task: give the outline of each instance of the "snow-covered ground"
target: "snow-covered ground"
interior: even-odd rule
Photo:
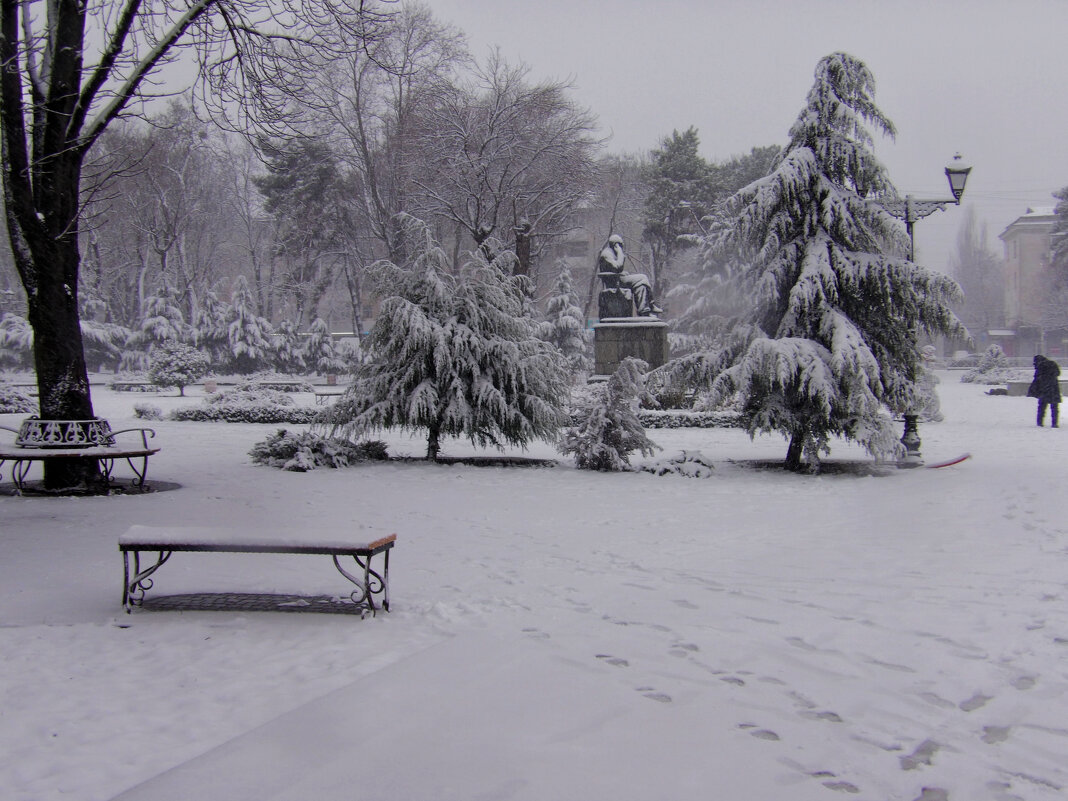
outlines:
[[[713,478],[587,473],[571,468],[490,468],[399,462],[295,474],[249,464],[247,450],[274,427],[162,422],[149,476],[182,488],[140,496],[70,499],[0,497],[0,786],[8,799],[193,798],[282,798],[419,800],[697,798],[778,801],[851,797],[876,801],[1043,801],[1068,794],[1068,499],[1063,492],[1068,431],[1035,427],[1031,399],[994,396],[945,372],[940,386],[945,422],[920,427],[928,463],[969,451],[975,457],[955,467],[809,477],[756,468],[747,461],[783,458],[785,442],[729,430],[650,431],[665,453],[699,449],[717,464]],[[120,611],[122,564],[116,539],[131,524],[175,524],[345,532],[365,540],[396,531],[392,565],[392,612],[372,618],[318,614]],[[341,593],[343,582],[327,558],[179,553],[158,573],[153,595],[198,591]],[[98,388],[94,404],[115,426],[133,424],[132,404],[147,401],[168,408],[197,400],[120,395]],[[391,453],[421,453],[421,441],[390,435]],[[859,451],[839,442],[831,460],[863,460]],[[447,455],[470,452],[466,444],[449,442]],[[546,445],[528,455],[554,456]]]

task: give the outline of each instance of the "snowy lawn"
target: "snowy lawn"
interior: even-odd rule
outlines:
[[[584,473],[571,468],[492,468],[395,462],[299,474],[251,465],[246,452],[276,426],[154,422],[163,451],[150,462],[149,480],[179,483],[182,489],[139,496],[68,499],[0,497],[0,786],[10,800],[109,799],[170,770],[156,785],[206,799],[245,797],[203,778],[229,764],[240,782],[274,781],[272,798],[412,799],[698,798],[767,801],[853,797],[873,801],[1043,801],[1068,793],[1068,501],[1062,491],[1068,431],[1035,428],[1033,400],[996,396],[943,372],[940,393],[946,422],[920,426],[928,463],[969,451],[975,458],[953,468],[809,477],[756,468],[748,462],[785,456],[786,442],[730,430],[649,431],[667,457],[682,449],[701,451],[717,464],[713,478]],[[314,530],[367,540],[396,531],[391,588],[393,612],[373,618],[312,614],[120,611],[122,566],[116,538],[133,523]],[[326,557],[178,553],[158,573],[153,595],[200,591],[338,593],[345,584]],[[96,410],[116,427],[134,424],[132,404],[187,405],[198,398],[132,396],[96,389]],[[391,454],[421,454],[423,441],[390,435]],[[864,461],[859,450],[837,442],[830,461]],[[278,780],[270,770],[280,752],[296,760]],[[449,441],[445,455],[471,453],[467,444]],[[310,744],[336,752],[320,765]],[[129,797],[172,797],[149,787]],[[538,445],[528,455],[552,458],[552,449]]]

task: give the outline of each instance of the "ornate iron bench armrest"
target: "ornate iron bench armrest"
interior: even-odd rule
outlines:
[[[141,436],[143,446],[147,449],[149,448],[147,440],[156,436],[156,432],[150,428],[134,427],[110,432],[111,437],[113,438],[119,434],[131,432],[139,432]]]

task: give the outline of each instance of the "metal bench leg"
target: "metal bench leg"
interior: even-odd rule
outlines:
[[[385,601],[383,608],[388,611],[388,597],[387,582],[385,578],[370,567],[371,557],[368,557],[366,563],[356,556],[352,557],[363,572],[362,578],[358,578],[347,571],[341,564],[337,555],[333,555],[334,564],[340,573],[357,587],[350,595],[354,604],[365,611],[369,610],[374,615],[378,611],[372,595],[379,594],[384,595]]]
[[[23,494],[25,487],[25,479],[29,472],[32,465],[32,460],[15,460],[12,465],[12,479],[16,487],[18,494]]]
[[[148,456],[141,457],[127,457],[126,460],[131,469],[135,474],[138,477],[132,482],[133,486],[143,489],[147,473]],[[134,461],[137,458],[141,458],[141,465],[139,470]]]
[[[152,588],[154,582],[149,577],[163,564],[169,559],[173,552],[169,551],[157,551],[157,561],[144,570],[140,570],[140,551],[123,551],[124,561],[124,573],[123,606],[126,612],[130,613],[133,606],[138,606],[142,605],[146,591]],[[130,555],[133,554],[132,569]]]

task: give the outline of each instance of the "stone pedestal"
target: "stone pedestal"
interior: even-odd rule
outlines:
[[[604,319],[594,325],[595,339],[595,375],[606,376],[613,374],[623,359],[629,357],[638,358],[648,363],[651,369],[663,365],[669,358],[667,323],[655,318],[643,317],[633,318]]]

